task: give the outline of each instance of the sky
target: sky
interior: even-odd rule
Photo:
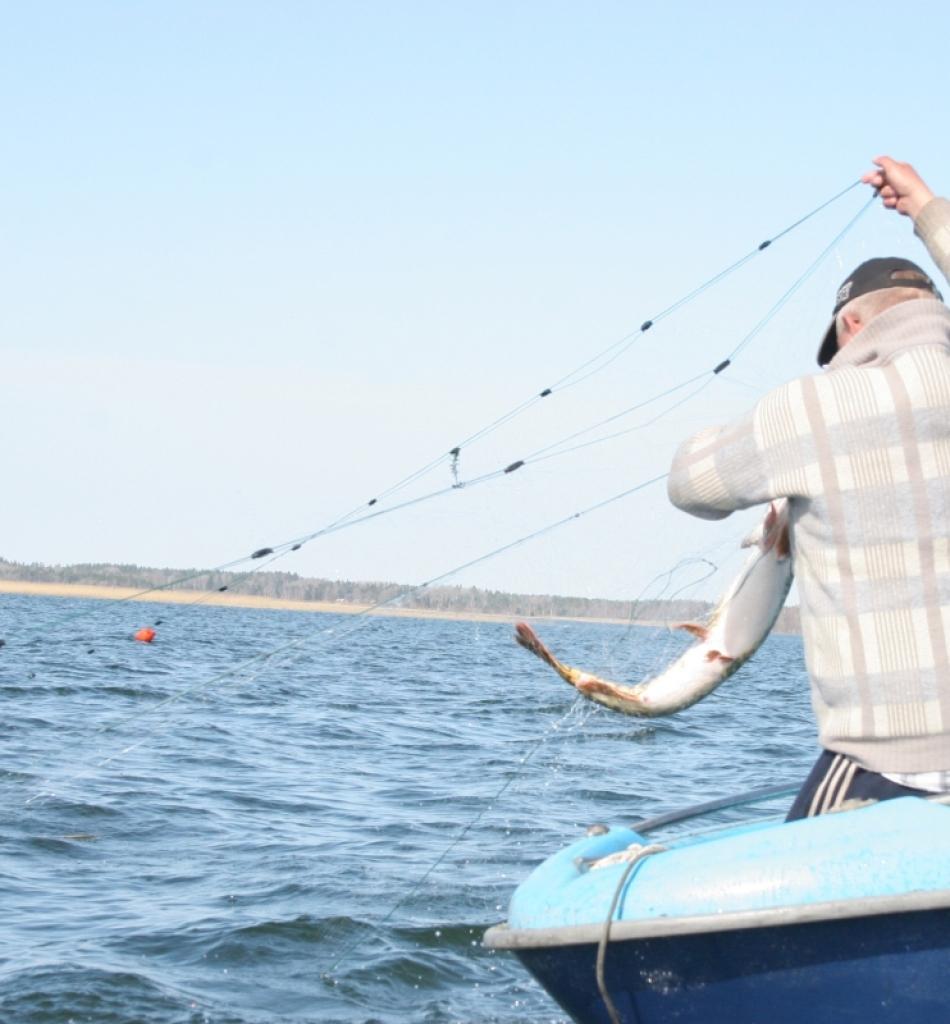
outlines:
[[[518,407],[858,179],[880,152],[913,162],[937,192],[950,192],[950,144],[943,130],[950,7],[925,0],[908,20],[883,3],[839,4],[544,2],[255,2],[44,0],[0,5],[2,353],[0,557],[28,563],[122,562],[183,568],[213,566],[322,529]],[[302,575],[422,583],[506,547],[446,583],[612,598],[715,593],[738,556],[738,542],[758,511],[710,525],[672,509],[659,482],[514,548],[514,542],[666,472],[677,445],[694,430],[737,416],[780,382],[811,371],[837,286],[855,264],[872,255],[905,255],[932,269],[907,220],[874,205],[865,212],[723,374],[686,402],[684,389],[585,438],[635,427],[619,438],[458,489],[447,462],[374,509],[433,492],[443,495],[315,539],[273,566]],[[459,455],[458,480],[471,481],[709,370],[745,339],[867,202],[867,189],[855,189],[642,336],[602,371],[537,403]]]

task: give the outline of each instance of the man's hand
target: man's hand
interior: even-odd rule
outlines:
[[[915,219],[920,211],[934,196],[932,192],[910,164],[898,162],[887,156],[879,156],[872,161],[879,169],[864,175],[861,180],[877,189],[885,207]]]

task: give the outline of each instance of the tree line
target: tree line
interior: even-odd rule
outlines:
[[[393,582],[335,580],[305,577],[289,572],[262,571],[249,576],[239,573],[189,569],[150,568],[127,564],[97,563],[54,565],[10,562],[0,558],[0,580],[95,585],[147,589],[155,587],[201,591],[236,591],[249,595],[297,601],[370,605],[394,601],[412,588]],[[709,602],[682,599],[634,601],[541,594],[523,594],[455,585],[433,587],[408,594],[398,601],[398,607],[458,613],[478,613],[530,617],[590,618],[663,623],[682,621],[703,621],[713,609]],[[798,608],[784,608],[776,627],[779,632],[799,632]],[[184,582],[173,587],[168,586],[186,577]]]

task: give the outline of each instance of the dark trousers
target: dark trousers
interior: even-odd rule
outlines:
[[[790,821],[818,815],[835,809],[848,800],[873,800],[880,801],[906,796],[927,796],[926,792],[900,785],[885,778],[879,774],[862,768],[845,756],[827,750],[822,752],[794,801],[786,819]]]

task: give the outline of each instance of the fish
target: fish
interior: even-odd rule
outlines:
[[[678,623],[673,626],[690,632],[698,640],[660,674],[634,686],[609,681],[560,662],[544,644],[529,624],[521,622],[516,625],[515,641],[546,663],[583,696],[616,712],[639,717],[661,717],[686,709],[715,690],[755,654],[775,624],[793,582],[793,560],[791,556],[787,499],[772,502],[764,519],[741,545],[753,549],[736,578],[717,604],[706,623]]]

